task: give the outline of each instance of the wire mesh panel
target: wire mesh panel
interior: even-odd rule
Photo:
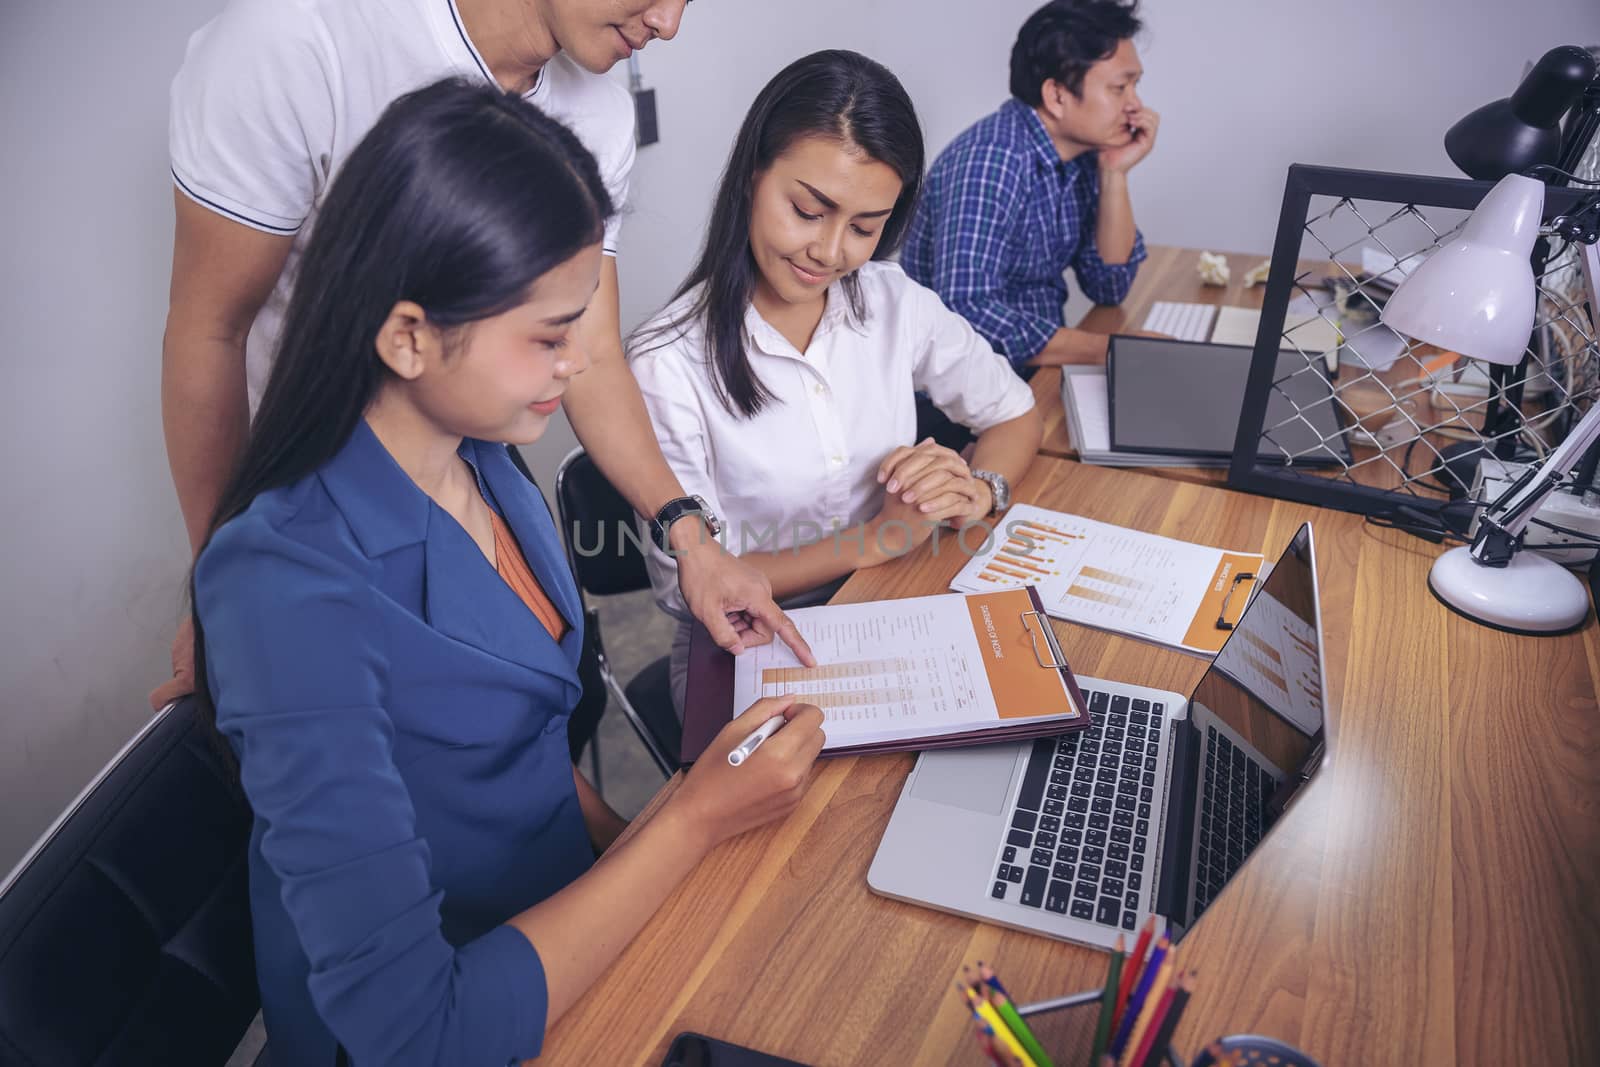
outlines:
[[[1576,250],[1543,240],[1536,253],[1539,300],[1527,357],[1517,368],[1491,365],[1403,337],[1382,324],[1378,315],[1399,282],[1459,230],[1492,183],[1295,165],[1290,167],[1229,483],[1245,490],[1372,514],[1392,513],[1402,505],[1436,516],[1455,500],[1465,516],[1496,491],[1480,474],[1502,464],[1538,461],[1600,395],[1600,351],[1584,298]],[[1580,196],[1569,189],[1550,188],[1546,196],[1546,220],[1573,208]],[[1302,375],[1320,378],[1317,389],[1303,388]]]

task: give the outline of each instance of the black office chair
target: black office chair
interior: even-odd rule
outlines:
[[[599,723],[606,707],[606,687],[600,672],[598,639],[596,627],[586,627],[578,668],[581,694],[569,721],[568,734],[570,758],[576,764],[587,747],[591,757],[591,784],[598,790],[602,786],[600,756],[596,737]],[[538,484],[517,446],[508,446],[508,451],[514,465],[537,490]]]
[[[631,527],[636,519],[631,508],[580,446],[563,459],[556,477],[556,499],[563,541],[584,602],[587,633],[594,642],[598,674],[661,772],[668,777],[678,769],[682,730],[671,700],[669,657],[662,657],[641,670],[625,687],[619,683],[604,649],[598,612],[588,604],[588,597],[613,595],[650,588],[650,581],[639,545],[619,534],[623,527]],[[574,551],[574,536],[586,553],[603,544],[603,550],[589,554]]]
[[[188,697],[159,713],[95,779],[0,886],[0,1065],[24,1067],[217,1067],[226,1063],[259,1007],[248,900],[247,857],[252,816]]]

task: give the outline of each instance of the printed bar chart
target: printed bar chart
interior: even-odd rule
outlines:
[[[1219,602],[1230,587],[1213,588],[1218,577],[1257,566],[1260,555],[1231,553],[1019,503],[1008,511],[989,548],[967,564],[952,583],[952,589],[975,592],[1031,585],[1037,587],[1048,615],[1141,637],[1204,654],[1214,654],[1226,640],[1226,631],[1215,626]]]

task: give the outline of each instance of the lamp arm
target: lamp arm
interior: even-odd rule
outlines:
[[[1600,436],[1600,403],[1595,403],[1539,468],[1526,470],[1513,484],[1491,503],[1481,517],[1470,551],[1475,561],[1488,566],[1506,566],[1520,547],[1523,533],[1543,500],[1560,485]],[[1584,240],[1580,249],[1580,263],[1592,323],[1600,334],[1600,247],[1591,240]]]
[[[1480,519],[1478,530],[1471,547],[1471,554],[1478,562],[1491,566],[1505,566],[1520,547],[1523,532],[1536,513],[1539,505],[1549,494],[1557,489],[1593,443],[1600,438],[1600,404],[1592,406],[1567,437],[1537,469],[1529,468],[1504,492],[1492,502]]]

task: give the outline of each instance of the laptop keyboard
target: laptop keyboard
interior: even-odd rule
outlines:
[[[1195,842],[1196,852],[1194,900],[1196,913],[1208,905],[1260,841],[1270,824],[1268,803],[1279,782],[1222,733],[1207,725],[1199,833]]]
[[[1164,704],[1098,692],[1085,693],[1095,723],[1089,730],[1034,741],[991,891],[992,897],[1129,931],[1136,929],[1141,891],[1150,868],[1152,807],[1161,739],[1165,731]]]

